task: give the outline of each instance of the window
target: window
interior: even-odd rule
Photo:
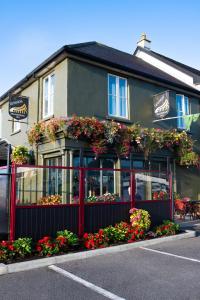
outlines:
[[[45,169],[44,178],[44,194],[47,195],[55,195],[57,194],[62,195],[62,169],[54,168],[47,168]],[[53,157],[55,158],[51,158],[45,159],[45,165],[48,166],[62,166],[62,157]]]
[[[12,125],[12,133],[14,133],[18,132],[21,128],[20,126],[20,122],[14,119],[13,118]]]
[[[45,78],[44,77],[43,86],[43,118],[49,117],[49,116],[53,115],[53,105],[54,99],[55,81],[55,74],[50,74],[50,75]]]
[[[114,171],[112,170],[98,170],[98,168],[108,168],[113,169],[114,167],[114,161],[112,158],[108,158],[94,159],[94,157],[86,156],[83,159],[84,168],[85,167],[90,168],[94,168],[91,170],[87,170],[85,174],[86,178],[85,179],[85,196],[86,198],[92,196],[98,196],[103,195],[109,193],[114,193],[115,188],[114,185]],[[79,193],[79,174],[78,170],[74,170],[73,173],[73,178],[72,182],[73,188],[73,196],[74,198],[78,197]],[[75,156],[74,155],[73,162],[73,166],[75,167],[79,167],[79,161],[80,163],[79,157]],[[97,168],[97,170],[94,169]]]
[[[110,116],[114,116],[124,118],[128,118],[127,99],[127,80],[118,76],[108,74],[108,111]]]
[[[189,99],[183,95],[178,95],[177,93],[176,98],[177,115],[178,116],[177,121],[177,127],[180,129],[185,129],[186,127],[185,122],[183,116],[188,115],[190,114],[189,103]]]

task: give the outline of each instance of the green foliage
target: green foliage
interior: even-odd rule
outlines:
[[[111,243],[119,242],[120,241],[124,241],[128,239],[128,233],[130,229],[130,224],[129,224],[125,222],[121,222],[113,226],[109,226],[104,229],[104,232],[108,238]]]
[[[67,239],[68,243],[69,246],[72,247],[77,246],[79,244],[79,240],[77,235],[67,230],[63,230],[65,231],[58,231],[57,233],[57,237],[61,236]]]
[[[23,164],[27,163],[29,158],[30,158],[29,152],[27,147],[23,146],[18,146],[14,148],[12,152],[11,159],[13,163],[18,164]]]
[[[13,245],[15,249],[15,251],[17,255],[18,256],[22,258],[24,258],[26,256],[30,255],[32,251],[32,239],[30,238],[20,238],[16,240],[13,243]]]
[[[36,248],[36,252],[38,252],[38,255],[41,256],[49,256],[54,255],[58,253],[59,253],[59,244],[54,240],[51,237],[45,236],[37,242]]]
[[[195,166],[199,166],[200,160],[199,155],[196,153],[192,151],[188,153],[184,153],[180,158],[180,162],[179,160],[180,165],[185,166],[191,166],[191,165]]]
[[[173,235],[177,234],[180,230],[180,225],[177,224],[169,220],[166,220],[162,222],[164,223],[160,225],[155,228],[154,231],[155,232],[157,236],[166,236]]]

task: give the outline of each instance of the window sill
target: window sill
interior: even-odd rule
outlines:
[[[107,121],[108,120],[112,120],[121,122],[126,123],[132,124],[134,123],[130,120],[126,118],[119,117],[115,116],[108,116],[110,115],[106,116]]]
[[[53,118],[54,118],[54,114],[47,116],[42,118],[42,121],[47,121]]]
[[[11,137],[12,136],[21,132],[21,129],[20,129],[16,131],[11,133]]]

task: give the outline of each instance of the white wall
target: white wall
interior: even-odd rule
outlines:
[[[193,79],[193,77],[171,66],[166,63],[163,62],[157,58],[153,57],[149,52],[149,54],[141,50],[137,50],[136,54],[135,55],[143,60],[148,63],[159,69],[164,72],[177,79],[181,81],[194,88],[195,89],[200,90],[200,85],[198,85],[194,84]]]

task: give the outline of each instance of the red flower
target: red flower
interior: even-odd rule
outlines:
[[[5,247],[7,246],[7,242],[6,241],[2,241],[1,244],[4,248]]]
[[[41,252],[42,251],[42,247],[41,246],[37,246],[36,249],[36,251]]]
[[[14,249],[14,246],[12,245],[8,245],[8,249],[11,251],[15,250]]]
[[[103,235],[104,233],[103,229],[100,229],[99,231],[99,235]]]
[[[84,233],[83,237],[84,239],[88,239],[88,233]]]
[[[46,242],[50,240],[50,237],[49,236],[45,236],[44,238],[43,236],[43,242]]]

